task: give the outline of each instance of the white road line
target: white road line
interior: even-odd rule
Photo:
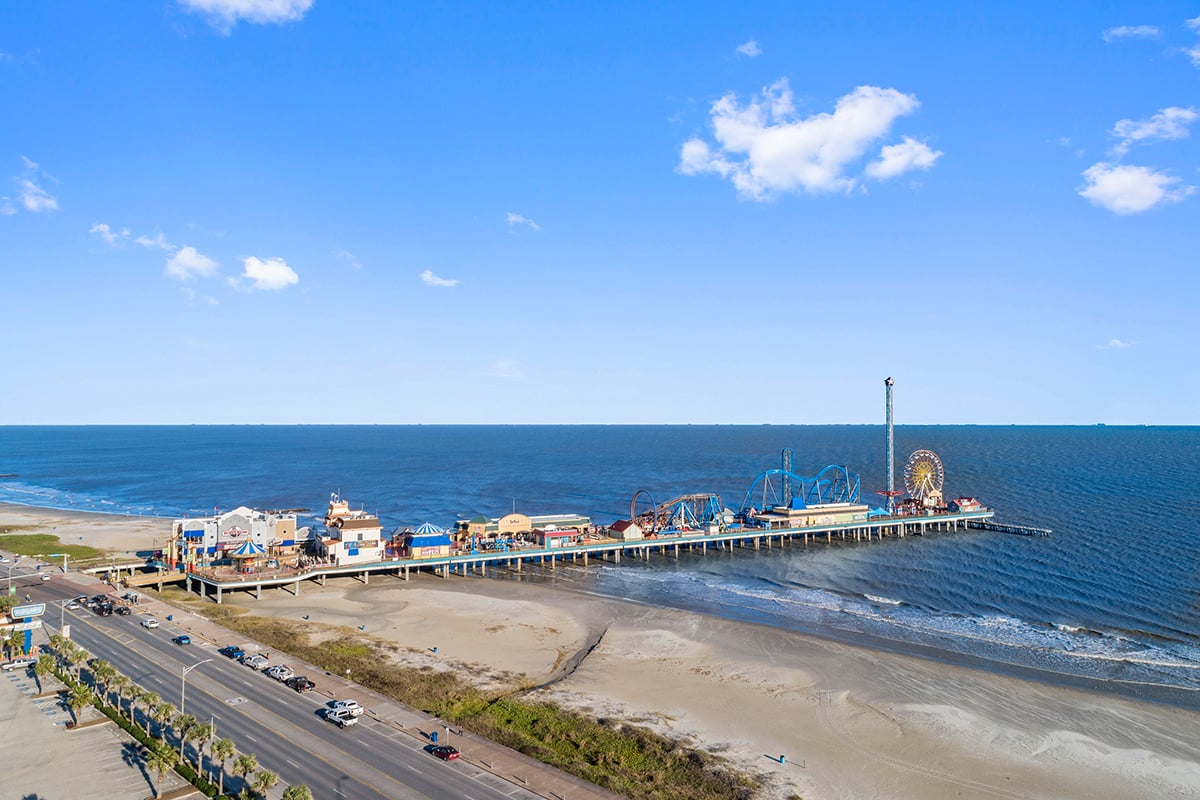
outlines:
[[[300,765],[293,761],[289,759],[285,759],[286,762],[292,766],[298,769],[300,769]]]

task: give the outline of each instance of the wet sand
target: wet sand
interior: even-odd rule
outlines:
[[[550,587],[489,578],[419,576],[410,581],[376,575],[368,586],[352,579],[331,580],[326,588],[304,582],[299,598],[280,590],[267,591],[260,602],[247,594],[228,595],[226,601],[265,615],[358,628],[399,645],[398,661],[454,670],[498,691],[548,685],[529,694],[594,714],[644,725],[729,759],[737,767],[764,777],[763,798],[945,798],[1188,798],[1200,795],[1200,713],[999,675],[979,670],[847,645],[778,629],[589,596]],[[92,541],[90,520],[80,520],[84,543],[123,549],[142,548],[136,541],[154,533],[145,520],[130,518],[129,540],[122,540],[117,517]],[[0,529],[4,526],[12,507],[0,507]],[[46,512],[46,520],[61,519],[60,512]]]

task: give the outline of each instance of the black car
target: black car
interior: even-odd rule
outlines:
[[[218,653],[226,657],[237,660],[246,654],[245,652],[241,647],[231,645],[223,647],[218,650]]]
[[[126,606],[117,606],[115,609],[115,613],[122,616],[129,615],[133,612]]]
[[[111,616],[113,613],[113,606],[109,603],[99,603],[93,609],[96,614],[100,616]]]
[[[301,693],[309,691],[315,688],[315,683],[304,676],[296,676],[286,682],[286,685]]]

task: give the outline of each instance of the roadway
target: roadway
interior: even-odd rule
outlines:
[[[178,707],[182,696],[186,710],[200,721],[213,720],[218,736],[232,739],[240,753],[254,753],[261,767],[280,775],[281,786],[305,783],[316,797],[409,800],[453,798],[472,800],[509,800],[531,794],[466,762],[442,762],[424,750],[427,742],[365,713],[356,725],[341,729],[321,716],[329,697],[318,692],[299,694],[283,684],[217,653],[217,645],[194,638],[192,645],[176,645],[170,640],[182,631],[162,618],[158,629],[146,629],[139,624],[146,615],[100,617],[86,609],[64,610],[65,601],[81,593],[96,594],[95,583],[75,583],[55,569],[55,577],[43,583],[31,566],[8,566],[19,598],[29,593],[35,602],[48,603],[43,621],[49,630],[63,621],[70,625],[70,638],[142,686]],[[309,674],[320,690],[324,673]],[[187,668],[186,687],[181,674]]]

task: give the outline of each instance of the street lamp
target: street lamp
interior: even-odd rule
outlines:
[[[185,701],[186,679],[187,674],[202,664],[214,660],[210,658],[196,663],[189,667],[185,667],[181,669],[181,691],[180,714],[183,715],[185,708]]]

